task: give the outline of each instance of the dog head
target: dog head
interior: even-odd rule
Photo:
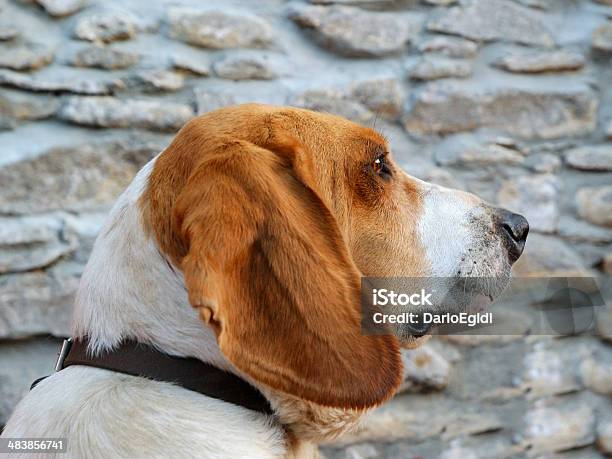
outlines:
[[[215,331],[220,349],[238,369],[267,386],[321,405],[358,409],[374,406],[392,396],[401,379],[400,342],[394,335],[368,336],[360,332],[360,276],[484,276],[499,279],[500,286],[482,285],[482,294],[490,298],[509,277],[511,265],[521,253],[528,229],[525,218],[490,207],[471,194],[441,188],[409,176],[395,164],[386,140],[375,131],[336,116],[297,109],[252,104],[221,109],[190,121],[157,160],[142,199],[143,216],[162,252],[183,272],[191,306],[199,309],[201,317]]]

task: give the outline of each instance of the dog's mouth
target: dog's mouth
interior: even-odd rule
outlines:
[[[416,320],[412,322],[407,324],[406,325],[406,332],[412,337],[416,339],[420,338],[426,335],[431,331],[433,327],[432,323],[425,322],[424,320]]]
[[[432,329],[428,330],[424,335],[418,336],[408,335],[410,336],[404,336],[399,339],[400,346],[405,349],[414,349],[419,347],[429,340],[431,338],[433,330],[433,326]]]
[[[432,322],[427,322],[419,318],[405,325],[406,329],[406,333],[410,335],[415,340],[431,334],[435,331],[436,325]],[[484,311],[489,305],[493,303],[495,299],[493,295],[487,294],[489,295],[479,295],[477,300],[472,302],[466,310],[467,314],[475,314]]]
[[[434,319],[437,317],[456,314],[466,314],[471,315],[480,313],[486,310],[502,292],[510,279],[505,277],[501,278],[481,278],[461,279],[446,292],[443,299],[439,299],[439,302],[430,308],[424,309],[415,313],[411,321],[394,327],[396,335],[399,339],[402,347],[409,348],[417,348],[439,329],[439,323]]]

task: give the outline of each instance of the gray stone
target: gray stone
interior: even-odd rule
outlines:
[[[570,245],[554,237],[542,235],[532,232],[528,237],[523,255],[515,264],[513,270],[515,276],[534,277],[559,277],[563,276],[572,277],[577,277],[589,275],[585,265],[582,259]]]
[[[0,274],[10,272],[26,271],[31,269],[45,267],[76,248],[76,240],[72,238],[66,238],[63,229],[64,225],[62,219],[55,216],[28,216],[24,217],[0,217],[0,245],[3,249],[0,253]]]
[[[448,343],[462,346],[475,348],[485,345],[502,345],[522,340],[530,331],[530,320],[525,315],[517,311],[506,308],[498,308],[494,313],[495,319],[495,323],[487,329],[484,334],[478,333],[479,329],[473,330],[469,329],[465,332],[455,332],[442,335],[439,337]]]
[[[308,0],[309,3],[323,5],[335,4],[358,5],[362,5],[366,7],[377,6],[382,6],[380,7],[391,5],[398,0]]]
[[[181,55],[173,57],[172,62],[172,66],[177,70],[186,72],[193,75],[202,76],[210,76],[210,64],[206,57],[193,57],[184,55]]]
[[[517,454],[524,452],[511,443],[507,438],[502,438],[501,434],[495,434],[474,437],[460,438],[442,445],[443,450],[439,457],[442,459],[480,459],[518,457]],[[388,456],[391,457],[435,457],[425,453],[424,455],[412,454],[404,456]]]
[[[452,4],[457,3],[458,0],[424,0],[425,3],[428,4],[436,6],[448,6]]]
[[[534,455],[551,452],[559,452],[592,444],[595,440],[594,433],[595,417],[592,409],[588,405],[566,406],[549,406],[542,404],[529,410],[525,417],[524,444],[530,446],[529,455]]]
[[[11,118],[0,112],[0,131],[11,130],[15,128],[17,124],[16,124],[15,120]]]
[[[599,187],[588,187],[582,188],[578,191],[576,199],[578,213],[581,217],[590,222],[599,225],[612,227],[612,186],[601,186]]]
[[[451,366],[446,359],[429,346],[425,345],[416,349],[402,351],[402,360],[404,367],[404,379],[399,391],[406,391],[415,392],[435,390],[441,390],[445,388],[449,381]]]
[[[423,53],[438,53],[454,58],[471,58],[476,56],[478,49],[478,44],[472,41],[458,37],[442,36],[435,36],[420,43],[418,47],[419,51]]]
[[[51,334],[55,336],[70,336],[70,321],[74,297],[79,282],[77,274],[66,271],[59,265],[48,271],[38,271],[16,274],[8,274],[0,276],[0,296],[3,300],[0,306],[0,338],[8,338],[12,339],[43,334]]]
[[[528,390],[529,398],[538,398],[546,396],[557,395],[577,391],[580,386],[572,367],[564,356],[553,346],[547,347],[540,345],[544,343],[537,343],[533,350],[526,355],[524,361],[525,369],[522,384],[522,390]]]
[[[36,2],[42,6],[49,15],[56,17],[62,17],[70,15],[82,9],[85,5],[85,0],[36,0]]]
[[[608,23],[599,27],[593,32],[592,41],[592,47],[596,50],[601,52],[608,53],[612,52],[612,24]]]
[[[588,267],[594,269],[601,268],[602,258],[602,248],[596,245],[592,245],[588,240],[584,244],[581,240],[580,243],[576,245],[576,249]],[[601,227],[596,228],[603,230],[604,233],[609,233],[605,235],[609,237],[611,229]],[[563,236],[565,240],[572,243],[572,238],[566,237],[564,235],[565,232],[559,231],[559,234]],[[577,220],[590,227],[595,227],[595,225],[591,225],[581,220]],[[594,272],[595,276],[600,274]]]
[[[547,90],[512,88],[483,89],[465,86],[457,82],[430,82],[417,96],[404,121],[405,127],[410,133],[423,134],[444,134],[472,130],[482,127],[496,128],[510,134],[529,139],[548,139],[564,136],[583,135],[595,129],[598,103],[594,93],[586,87],[551,88]]]
[[[576,169],[588,171],[612,171],[612,145],[601,145],[597,146],[587,146],[573,149],[565,153],[565,160],[568,165]]]
[[[184,86],[184,76],[174,71],[162,70],[156,70],[154,71],[141,72],[138,76],[140,82],[144,85],[144,89],[149,92],[166,91],[172,92],[173,91],[177,91]]]
[[[561,217],[558,227],[559,234],[569,240],[579,242],[586,242],[599,244],[612,242],[612,228],[606,228],[591,224],[583,220],[577,219],[571,216],[565,215]]]
[[[512,211],[524,215],[529,222],[531,229],[542,232],[555,232],[557,228],[560,214],[558,201],[559,197],[560,182],[557,177],[547,174],[511,178],[503,183],[498,194],[498,204]]]
[[[465,190],[465,185],[460,181],[452,173],[445,169],[438,167],[434,167],[427,170],[423,176],[424,177],[419,177],[426,181],[442,186],[449,188],[461,189]]]
[[[319,448],[319,459],[376,459],[381,457],[382,452],[379,450],[383,449],[378,445],[370,443],[364,443],[360,444],[350,445],[344,448]],[[311,2],[321,1],[319,0],[311,0]],[[341,3],[347,0],[340,0]]]
[[[79,18],[74,29],[74,36],[80,39],[95,42],[110,42],[118,40],[124,40],[132,38],[138,32],[138,22],[134,15],[126,11],[120,10],[112,10],[108,9],[93,13]]]
[[[0,344],[0,425],[4,425],[18,402],[29,392],[31,383],[40,377],[49,375],[53,372],[55,360],[60,347],[60,342],[46,338],[39,338],[34,340],[14,342],[4,342]]]
[[[596,328],[598,336],[603,340],[612,343],[612,307],[608,304],[603,308],[598,308],[597,312],[597,316]],[[603,268],[607,274],[612,274],[612,253],[608,253],[604,258],[603,263]]]
[[[479,334],[481,335],[469,334],[453,334],[451,335],[445,335],[442,339],[453,344],[465,347],[471,347],[475,348],[480,346],[489,345],[500,345],[507,344],[520,339],[521,335],[516,334],[496,335],[487,335]]]
[[[612,355],[609,351],[606,357],[599,355],[592,356],[583,361],[580,367],[580,372],[583,383],[589,389],[597,393],[604,395],[612,396]]]
[[[560,169],[561,165],[561,161],[558,155],[550,153],[535,153],[527,157],[524,162],[524,166],[535,172],[540,173],[552,173],[556,172]]]
[[[516,165],[521,164],[524,158],[520,152],[512,148],[508,148],[494,143],[489,144],[468,146],[464,147],[460,145],[454,148],[448,148],[436,151],[435,157],[437,165],[446,166],[457,166],[468,167],[494,165]]]
[[[251,79],[260,80],[270,80],[278,77],[278,64],[276,60],[265,54],[256,55],[252,54],[246,55],[242,53],[237,55],[227,55],[218,60],[213,63],[213,68],[215,73],[218,77],[233,80],[247,80]]]
[[[382,79],[366,80],[353,83],[349,89],[350,97],[354,98],[378,116],[382,116],[390,118],[397,118],[403,110],[404,100],[405,95],[397,80],[389,78],[390,79]]]
[[[602,452],[607,453],[607,455],[612,455],[612,421],[602,421],[598,424],[597,431],[597,441],[596,439],[598,449]]]
[[[460,35],[478,41],[490,41],[501,40],[515,42],[528,45],[550,46],[554,44],[550,34],[545,25],[530,11],[507,0],[470,0],[445,12],[438,17],[430,21],[427,26],[429,30],[451,34]]]
[[[530,145],[524,144],[523,149],[526,154],[530,155],[534,154],[547,153],[553,154],[559,157],[559,152],[575,147],[579,144],[578,140],[570,138],[562,138],[560,139],[554,139],[550,141],[540,142],[535,143]]]
[[[604,271],[608,274],[612,274],[612,252],[606,254],[603,258],[602,263],[602,267]]]
[[[399,396],[379,407],[366,413],[360,429],[355,432],[345,434],[333,442],[333,446],[341,446],[371,442],[382,442],[386,443],[409,439],[412,444],[436,437],[445,431],[444,440],[464,436],[499,430],[503,425],[498,416],[487,410],[467,408],[461,411],[457,410],[452,401],[437,394],[430,394],[426,396],[418,396],[405,394]],[[413,457],[393,454],[387,457]]]
[[[445,459],[466,459],[473,458],[477,459],[504,458],[512,457],[522,452],[510,441],[510,435],[504,435],[500,433],[494,432],[487,435],[481,435],[463,438],[458,438],[444,445],[442,455],[447,455]],[[421,457],[429,457],[427,454]],[[404,456],[408,458],[414,456]]]
[[[482,394],[482,399],[486,401],[490,401],[496,403],[502,402],[502,403],[510,401],[518,397],[522,397],[525,395],[525,391],[522,387],[506,386],[500,386],[502,387],[497,387]]]
[[[33,95],[19,91],[9,90],[0,90],[0,117],[10,121],[13,128],[19,121],[44,119],[51,116],[58,110],[60,103],[58,98],[50,96]]]
[[[511,137],[505,136],[497,136],[494,140],[494,144],[508,148],[519,150],[517,141]]]
[[[371,12],[356,8],[341,6],[305,6],[300,8],[296,8],[291,12],[290,17],[301,26],[313,30],[316,39],[325,47],[347,56],[362,56],[366,57],[390,55],[402,52],[408,43],[412,41],[421,28],[421,16],[413,13],[409,16],[387,13]]]
[[[21,71],[38,69],[48,65],[54,60],[54,52],[46,46],[34,43],[25,42],[17,45],[10,43],[0,43],[0,67]]]
[[[15,128],[17,124],[14,119],[10,118],[4,114],[0,112],[0,131],[11,130]]]
[[[366,80],[355,82],[347,88],[325,88],[308,90],[290,99],[288,104],[317,111],[338,114],[359,123],[366,123],[378,116],[394,119],[398,117],[403,108],[404,100],[404,93],[396,79],[383,78],[382,79]]]
[[[102,95],[111,94],[116,90],[125,86],[122,81],[114,78],[106,79],[93,79],[83,76],[73,77],[69,75],[58,77],[50,77],[46,78],[41,76],[22,74],[8,70],[0,70],[0,85],[10,87],[37,92],[68,93],[94,95]]]
[[[464,447],[464,446],[457,442],[452,442],[449,448],[445,450],[440,454],[439,459],[478,459],[477,452],[472,449]]]
[[[364,123],[374,118],[374,114],[360,103],[342,91],[336,89],[328,88],[326,89],[315,89],[307,91],[298,96],[292,98],[289,102],[290,105],[317,111],[336,114],[347,118],[355,122]]]
[[[19,30],[15,27],[7,23],[2,22],[0,25],[0,41],[7,41],[12,40],[19,36]]]
[[[137,127],[148,129],[173,130],[180,128],[194,115],[193,110],[190,106],[184,104],[152,100],[138,100],[132,99],[122,100],[112,97],[79,97],[75,96],[68,99],[66,103],[59,112],[60,118],[78,124],[91,126],[120,128]]]
[[[103,46],[90,46],[79,50],[70,61],[70,64],[79,67],[86,67],[99,68],[109,70],[121,69],[129,67],[133,65],[139,61],[140,57],[137,53],[127,52]]]
[[[57,148],[35,157],[22,160],[0,168],[0,182],[4,184],[0,189],[0,213],[23,214],[56,210],[76,210],[95,209],[109,206],[127,186],[135,174],[156,151],[141,151],[125,148],[116,144],[100,145],[89,144],[74,148]]]
[[[201,88],[196,88],[194,91],[196,100],[197,114],[200,115],[227,106],[236,104],[236,100],[233,95],[205,89]]]
[[[249,48],[266,47],[272,43],[274,35],[271,26],[262,19],[257,16],[229,14],[219,10],[203,10],[180,7],[171,7],[168,12],[168,20],[172,37],[190,44],[207,48],[219,49],[244,47]]]
[[[76,237],[81,240],[85,240],[90,242],[94,240],[97,236],[108,216],[108,212],[104,211],[99,212],[80,212],[76,215],[68,214],[63,215],[65,225],[64,232],[72,237]],[[146,157],[151,156],[147,154]]]
[[[526,6],[543,10],[547,10],[551,8],[556,0],[515,0],[522,4]]]
[[[78,245],[76,251],[70,255],[70,260],[79,265],[85,265],[88,260],[96,238],[104,222],[106,221],[108,212],[103,207],[101,211],[93,212],[81,212],[77,215],[66,214],[64,217],[64,233],[66,238],[72,238],[78,240]]]
[[[462,412],[458,413],[454,413],[445,426],[441,437],[445,440],[463,436],[480,434],[500,430],[504,425],[502,421],[495,413],[485,412]]]
[[[470,62],[461,60],[443,58],[423,57],[410,71],[410,78],[418,80],[433,80],[445,78],[468,78],[472,73],[472,66]]]
[[[339,446],[360,443],[368,441],[387,442],[396,441],[400,439],[409,439],[415,441],[421,441],[435,436],[441,433],[452,414],[444,411],[444,408],[450,409],[450,402],[446,399],[436,397],[432,399],[416,398],[410,395],[400,395],[387,403],[365,414],[361,427],[357,432],[345,434],[333,443]],[[434,410],[434,402],[439,402]]]
[[[582,54],[565,50],[558,50],[554,51],[545,51],[525,53],[515,53],[507,55],[498,60],[495,64],[499,67],[510,72],[519,73],[532,73],[555,72],[577,70],[581,68],[585,65],[585,59]]]

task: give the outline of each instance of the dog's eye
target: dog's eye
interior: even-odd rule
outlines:
[[[372,166],[374,172],[381,177],[387,179],[391,177],[392,173],[391,169],[388,163],[385,155],[380,155],[373,161]]]

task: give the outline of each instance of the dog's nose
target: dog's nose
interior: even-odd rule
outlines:
[[[529,225],[527,220],[522,215],[510,212],[504,209],[497,209],[497,221],[498,229],[504,241],[504,243],[508,251],[510,262],[513,263],[519,258],[523,251],[529,230]]]

